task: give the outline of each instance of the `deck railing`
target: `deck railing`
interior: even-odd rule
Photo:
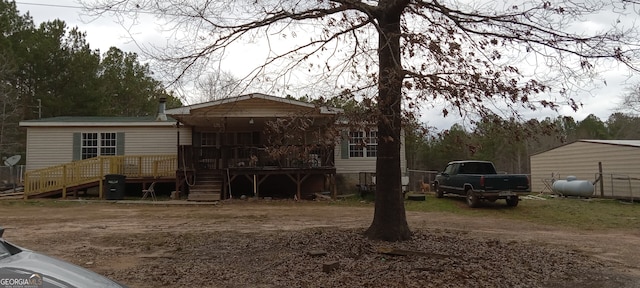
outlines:
[[[247,166],[268,167],[293,168],[328,167],[334,167],[335,163],[333,157],[334,149],[309,149],[305,151],[303,147],[294,145],[288,146],[271,147],[235,146],[209,147],[196,147],[189,145],[181,145],[179,151],[180,159],[179,164],[182,169],[196,169],[200,168],[211,169],[222,169]],[[256,156],[255,163],[252,163],[252,156]]]
[[[143,155],[141,156],[101,156],[36,170],[26,172],[24,184],[24,197],[25,199],[32,195],[58,190],[62,190],[62,198],[66,197],[67,188],[84,184],[95,182],[99,182],[100,190],[100,198],[102,198],[102,181],[105,175],[110,174],[120,174],[129,177],[150,177],[154,178],[165,177],[173,177],[177,168],[177,155]]]

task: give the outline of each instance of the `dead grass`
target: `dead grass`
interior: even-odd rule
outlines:
[[[414,235],[412,240],[399,243],[381,243],[362,238],[362,232],[371,222],[374,203],[355,198],[340,201],[238,200],[223,201],[217,205],[199,205],[132,202],[40,200],[28,201],[0,201],[0,217],[8,241],[85,267],[134,287],[465,287],[632,287],[640,278],[638,244],[640,240],[637,215],[638,204],[630,205],[608,200],[551,199],[545,200],[524,200],[518,208],[508,208],[502,200],[476,209],[468,208],[462,198],[448,197],[440,200],[429,194],[426,201],[406,201],[407,218]],[[375,251],[378,246],[442,255],[448,257],[386,256]],[[340,261],[339,269],[331,273],[322,272],[322,264],[328,261]],[[325,250],[328,255],[313,259],[305,252],[315,249]]]
[[[600,199],[595,198],[587,199],[543,196],[543,200],[535,200],[523,199],[516,208],[506,206],[504,200],[499,200],[494,203],[486,202],[479,208],[468,208],[463,197],[448,196],[440,199],[429,193],[426,201],[405,201],[407,211],[450,213],[460,216],[483,217],[498,219],[504,219],[519,220],[538,224],[587,230],[615,229],[630,230],[640,230],[640,201],[634,203],[608,199]],[[371,199],[365,200],[355,197],[336,204],[338,205],[361,206],[370,206],[374,204]]]

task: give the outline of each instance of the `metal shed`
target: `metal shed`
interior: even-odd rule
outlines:
[[[580,140],[543,152],[530,156],[532,192],[551,192],[549,184],[555,180],[566,179],[567,176],[575,176],[581,180],[588,180],[596,183],[594,196],[612,198],[629,199],[640,198],[640,140]],[[601,181],[596,181],[601,177]]]

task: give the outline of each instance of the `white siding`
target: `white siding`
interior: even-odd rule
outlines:
[[[177,129],[168,125],[167,127],[56,127],[27,127],[26,167],[27,171],[44,168],[71,162],[73,159],[73,134],[85,132],[125,132],[125,155],[177,154]],[[180,144],[191,144],[191,132],[189,128],[180,127]]]
[[[376,157],[361,157],[345,159],[341,159],[341,151],[340,146],[336,147],[335,160],[336,174],[344,174],[364,172],[375,172],[376,168]]]
[[[582,142],[578,141],[546,152],[531,156],[531,183],[533,192],[540,192],[545,189],[544,180],[550,183],[552,176],[557,180],[562,180],[569,176],[575,176],[580,180],[595,181],[598,173],[598,162],[602,163],[604,178],[604,196],[629,196],[629,181],[611,181],[611,174],[624,175],[640,179],[640,148],[638,147],[598,143]],[[640,180],[634,180],[631,184],[636,197],[640,196]],[[600,185],[596,184],[596,194],[600,195]]]
[[[119,132],[125,132],[125,155],[142,155],[165,154],[177,154],[177,129],[173,127],[138,127],[134,128],[130,128],[120,129]],[[191,134],[190,129],[184,128],[180,128],[180,145],[191,145]]]
[[[350,174],[362,172],[376,172],[376,157],[356,157],[345,159],[342,158],[342,152],[340,142],[335,148],[334,153],[335,165],[337,174]],[[405,149],[404,138],[404,133],[400,136],[402,137],[400,151],[400,165],[402,173],[405,173],[407,169],[407,165]]]
[[[73,147],[73,132],[67,128],[47,127],[28,127],[27,132],[26,159],[26,171],[44,168],[72,161],[73,155],[72,149]]]

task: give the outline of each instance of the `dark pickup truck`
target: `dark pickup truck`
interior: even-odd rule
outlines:
[[[474,208],[479,206],[481,200],[486,200],[494,202],[498,199],[505,199],[508,206],[514,207],[518,205],[519,196],[530,193],[529,179],[527,175],[513,174],[497,174],[496,170],[492,162],[484,161],[473,161],[458,161],[450,162],[443,171],[436,176],[434,183],[434,190],[438,198],[442,197],[447,193],[465,195],[468,206]]]

